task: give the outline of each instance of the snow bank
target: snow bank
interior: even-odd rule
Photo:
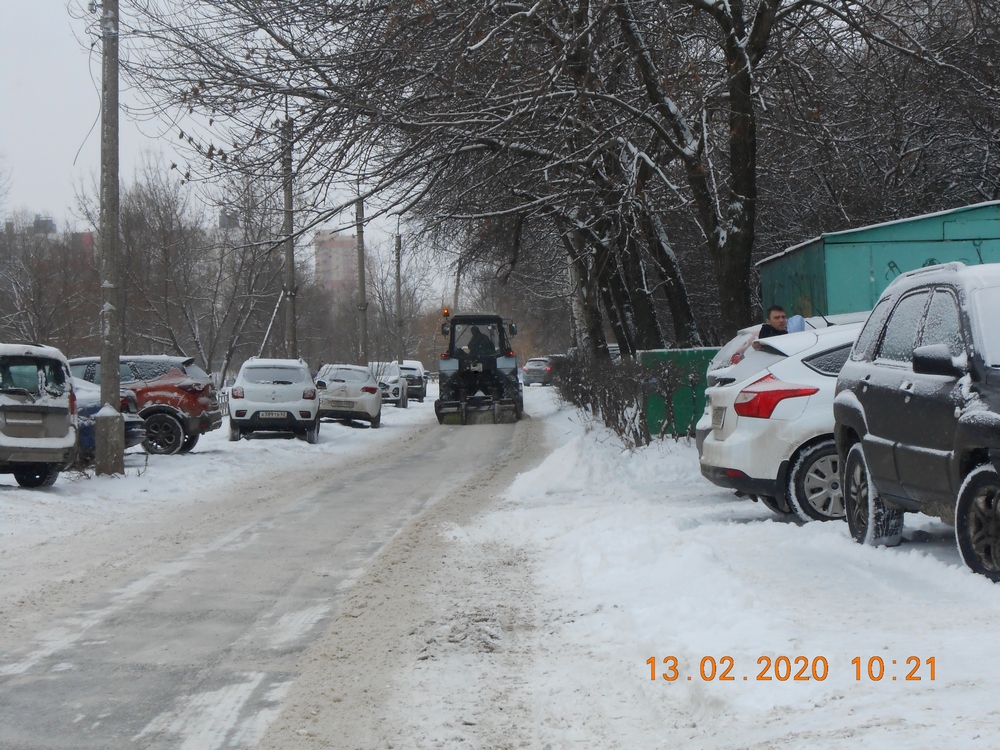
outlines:
[[[826,747],[994,747],[998,720],[991,696],[1000,688],[1000,655],[987,648],[1000,607],[1000,588],[963,567],[950,528],[925,517],[907,516],[906,542],[897,549],[873,549],[854,544],[844,523],[797,525],[702,479],[693,443],[667,441],[633,453],[623,452],[608,431],[583,425],[576,413],[558,407],[550,391],[531,390],[526,395],[528,413],[546,416],[551,440],[558,446],[538,468],[517,478],[501,508],[468,528],[447,530],[456,544],[510,544],[528,550],[546,609],[534,652],[542,655],[523,678],[532,688],[539,747],[595,746],[595,737],[613,737],[619,747],[672,747],[679,743],[702,748],[797,746]],[[867,676],[871,657],[881,657],[885,675],[877,682]],[[677,657],[677,680],[664,681],[664,656]],[[718,680],[728,661],[732,657],[731,681]],[[657,657],[656,680],[651,682],[649,657]],[[804,679],[793,679],[805,663]],[[780,656],[789,657],[790,676]]]

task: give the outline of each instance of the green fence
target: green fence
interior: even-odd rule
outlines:
[[[652,435],[669,434],[693,434],[695,426],[705,409],[705,374],[709,363],[719,348],[696,348],[689,349],[649,350],[638,353],[639,364],[649,367],[669,366],[676,375],[670,380],[687,382],[674,391],[672,401],[672,425],[666,402],[662,396],[654,393],[647,398],[646,405],[647,424]]]

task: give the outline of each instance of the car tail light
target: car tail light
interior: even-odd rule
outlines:
[[[550,371],[552,370],[551,366],[547,366],[546,369],[546,371]]]
[[[514,356],[514,351],[512,350],[510,350],[506,352],[506,356],[510,357]]]
[[[69,412],[71,420],[75,425],[76,420],[77,410],[77,399],[74,391],[70,387],[69,400]]]
[[[769,374],[742,390],[735,400],[734,409],[739,416],[767,419],[771,417],[778,404],[785,399],[809,396],[818,392],[819,388],[786,383],[778,380],[774,376]]]
[[[364,386],[360,389],[366,393],[373,394],[378,393],[379,389],[374,386]]]
[[[306,388],[303,392],[302,398],[305,400],[312,400],[316,399],[317,392],[315,388]]]
[[[739,364],[743,360],[743,356],[740,352],[735,352],[732,356],[730,360],[730,365],[734,365]]]
[[[448,353],[442,353],[440,356],[441,359],[448,359],[450,358]]]
[[[523,371],[527,371],[527,366],[525,366],[523,367],[522,368]]]
[[[245,395],[242,387],[236,386],[231,389],[230,398],[237,399],[243,399]]]

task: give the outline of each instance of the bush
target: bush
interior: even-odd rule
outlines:
[[[677,389],[683,386],[696,386],[703,374],[665,363],[650,367],[641,365],[633,359],[589,361],[577,354],[553,359],[553,383],[564,400],[600,420],[620,437],[625,445],[630,449],[649,444],[652,439],[646,413],[647,397],[655,394],[663,398],[667,412],[663,423],[664,429],[655,436],[662,438],[667,428],[675,439],[680,436],[674,423],[673,400]],[[693,424],[687,427],[686,435],[693,429]]]

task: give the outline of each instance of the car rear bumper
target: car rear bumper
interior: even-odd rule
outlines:
[[[276,408],[261,410],[249,411],[246,417],[236,417],[235,412],[229,416],[230,422],[233,427],[243,430],[272,431],[295,431],[307,429],[317,419],[312,414],[308,417],[301,417],[297,411]],[[281,417],[264,417],[260,416],[261,411],[284,411],[285,415]]]
[[[735,490],[743,494],[783,498],[785,494],[785,486],[788,467],[787,460],[779,468],[778,477],[774,479],[763,479],[750,477],[740,470],[736,469],[729,469],[701,464],[701,471],[703,476],[714,484],[718,486]]]
[[[223,414],[220,408],[215,410],[203,412],[201,415],[188,417],[183,420],[184,424],[185,432],[189,434],[202,434],[220,428],[223,420]]]

